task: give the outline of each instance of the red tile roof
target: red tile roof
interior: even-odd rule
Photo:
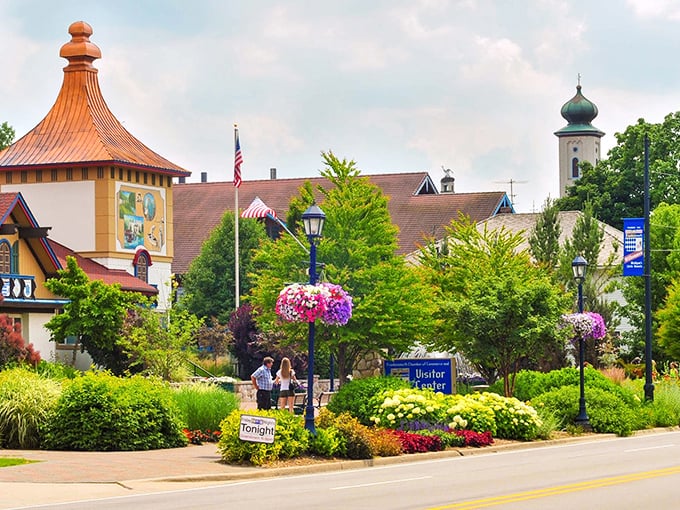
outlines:
[[[27,168],[65,166],[77,164],[99,165],[114,164],[130,168],[149,169],[172,176],[189,176],[189,172],[169,161],[148,148],[126,130],[107,107],[99,87],[97,71],[91,63],[101,56],[99,48],[88,40],[93,30],[86,22],[74,22],[68,29],[73,39],[61,48],[60,55],[68,60],[69,64],[64,69],[63,85],[54,105],[45,118],[30,132],[0,153],[0,171]]]
[[[84,271],[91,280],[100,280],[107,284],[119,283],[123,291],[139,292],[145,295],[152,296],[158,294],[158,290],[154,287],[144,282],[138,278],[121,269],[109,269],[95,261],[81,256],[65,246],[53,240],[49,240],[49,244],[51,245],[59,260],[63,268],[67,267],[66,256],[71,256],[75,257],[79,267]]]
[[[421,188],[426,187],[428,192],[437,193],[427,172],[409,173],[368,175],[371,182],[381,188],[390,199],[388,206],[392,220],[400,229],[398,254],[406,254],[415,250],[425,236],[443,237],[444,227],[461,212],[480,222],[496,214],[507,198],[504,192],[416,194]],[[172,266],[175,273],[181,274],[186,272],[190,263],[199,253],[203,242],[219,223],[225,211],[234,209],[234,188],[231,182],[178,184],[173,186],[174,208],[174,258]],[[298,193],[298,189],[307,181],[315,185],[331,186],[324,177],[308,178],[244,181],[239,189],[239,209],[245,209],[257,195],[285,221],[290,199]],[[319,204],[323,206],[320,195]]]

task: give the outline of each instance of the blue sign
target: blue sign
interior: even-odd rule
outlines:
[[[446,394],[450,394],[454,392],[455,386],[455,359],[448,358],[444,359],[410,359],[384,360],[384,369],[385,375],[400,377],[409,381],[416,388],[426,388]]]
[[[623,276],[644,276],[644,254],[643,250],[644,244],[644,218],[624,218],[623,260]]]

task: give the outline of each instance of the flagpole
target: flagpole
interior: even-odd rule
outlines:
[[[240,174],[240,158],[241,160],[240,145],[237,124],[234,124],[234,140],[235,152],[234,175],[234,193],[235,199],[234,216],[235,226],[234,230],[235,234],[235,239],[234,243],[235,249],[235,309],[238,310],[240,303],[240,284],[239,251],[239,218],[238,193],[241,181]]]

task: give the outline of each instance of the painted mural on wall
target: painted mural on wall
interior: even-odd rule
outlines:
[[[166,211],[165,190],[147,187],[126,185],[121,183],[117,183],[117,201],[118,205],[117,224],[117,239],[119,248],[133,250],[142,245],[150,252],[165,253],[165,244],[166,234],[165,223]]]

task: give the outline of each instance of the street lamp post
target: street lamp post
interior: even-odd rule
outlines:
[[[585,429],[590,429],[589,419],[586,412],[584,373],[585,341],[582,335],[579,335],[579,358],[580,382],[579,413],[575,420],[575,424]],[[578,312],[583,314],[583,293],[582,288],[586,273],[587,262],[583,257],[579,255],[572,262],[572,267],[573,275],[578,287]]]
[[[312,204],[302,215],[305,232],[310,244],[310,256],[309,279],[310,285],[315,285],[317,277],[316,272],[316,242],[322,235],[325,219],[325,214],[316,204]],[[309,322],[308,343],[308,367],[307,390],[307,398],[305,414],[305,428],[315,435],[313,395],[314,373],[314,354],[315,324],[314,320]]]

